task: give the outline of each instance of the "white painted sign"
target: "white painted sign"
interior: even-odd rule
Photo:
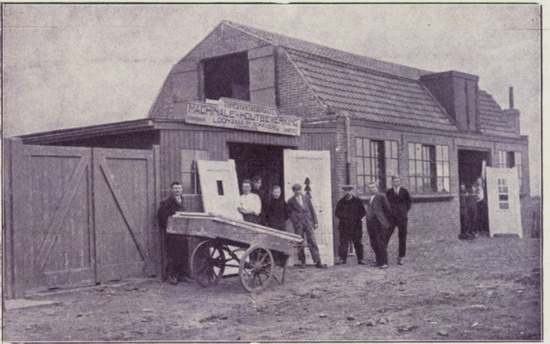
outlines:
[[[519,184],[517,168],[494,168],[486,167],[487,187],[487,196],[489,215],[489,228],[491,237],[498,234],[515,234],[522,238],[523,236],[520,207]]]
[[[186,111],[185,122],[194,124],[235,129],[251,131],[271,133],[293,136],[300,136],[301,120],[296,117],[280,115],[276,107],[251,103],[249,102],[225,98],[221,98],[217,104],[213,104],[196,101],[188,101]]]

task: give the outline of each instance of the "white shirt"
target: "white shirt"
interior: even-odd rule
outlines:
[[[261,201],[259,196],[253,193],[248,193],[250,194],[242,194],[240,197],[240,207],[244,208],[247,211],[253,211],[255,215],[259,215],[261,212]]]
[[[372,204],[373,201],[375,196],[377,195],[375,194],[373,194],[370,199],[369,204],[369,205]]]
[[[296,196],[296,199],[302,208],[304,208],[303,197],[301,194],[300,196]]]
[[[396,187],[398,188],[394,188],[394,190],[396,194],[397,195],[398,195],[400,188],[401,187]]]

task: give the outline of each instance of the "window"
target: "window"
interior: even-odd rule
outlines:
[[[181,150],[181,182],[183,189],[183,194],[192,195],[196,195],[201,193],[200,188],[196,160],[208,160],[208,151],[202,150],[187,150],[183,149],[185,150]]]
[[[357,175],[357,189],[359,194],[363,194],[367,193],[367,187],[369,182],[373,181],[378,183],[381,190],[385,190],[391,183],[391,175],[398,175],[398,162],[397,141],[392,141],[372,140],[364,138],[356,138],[356,153]]]
[[[508,191],[507,180],[503,178],[498,178],[498,188],[499,204],[499,208],[502,209],[509,209],[509,198]]]
[[[250,101],[249,82],[249,66],[247,52],[214,58],[203,61],[204,89],[204,98],[207,99],[217,100],[223,97]]]
[[[522,168],[522,157],[521,152],[507,151],[498,150],[498,168],[512,168],[517,167],[519,182],[519,186],[520,190],[523,190],[523,180],[522,175],[523,177]]]
[[[448,146],[436,145],[426,145],[415,143],[409,143],[409,187],[412,192],[419,193],[444,192],[450,192],[449,156],[448,151]]]

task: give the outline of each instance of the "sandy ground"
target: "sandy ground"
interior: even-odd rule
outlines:
[[[455,239],[410,240],[406,265],[395,265],[396,239],[395,234],[390,247],[391,259],[389,270],[381,270],[374,267],[356,265],[354,256],[345,265],[322,270],[309,267],[304,270],[294,267],[287,270],[287,282],[283,285],[275,284],[257,296],[245,292],[237,278],[224,278],[217,287],[207,288],[187,283],[172,286],[156,280],[143,280],[40,295],[33,298],[60,301],[61,305],[38,308],[7,310],[4,315],[3,341],[68,341],[197,340],[257,341],[278,340],[395,340],[399,341],[422,340],[541,340],[540,240],[530,238],[480,238],[473,242],[466,242]],[[372,264],[373,252],[366,246],[367,257]]]

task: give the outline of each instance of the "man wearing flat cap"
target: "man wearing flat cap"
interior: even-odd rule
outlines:
[[[302,186],[299,184],[295,184],[291,187],[295,195],[289,199],[287,203],[290,214],[290,219],[294,227],[295,233],[303,237],[308,243],[312,258],[317,268],[326,268],[327,266],[321,262],[318,246],[315,239],[314,230],[318,228],[318,220],[313,206],[309,196],[302,194]],[[298,252],[298,255],[303,269],[306,265],[305,260],[304,244],[303,242]]]
[[[367,263],[363,260],[362,229],[362,218],[366,215],[366,211],[361,200],[352,194],[353,186],[349,185],[345,185],[341,187],[345,191],[345,195],[337,204],[335,214],[339,221],[338,227],[340,243],[338,252],[339,260],[335,264],[346,264],[348,253],[348,247],[350,240],[353,244],[356,252],[358,264],[365,265]]]

